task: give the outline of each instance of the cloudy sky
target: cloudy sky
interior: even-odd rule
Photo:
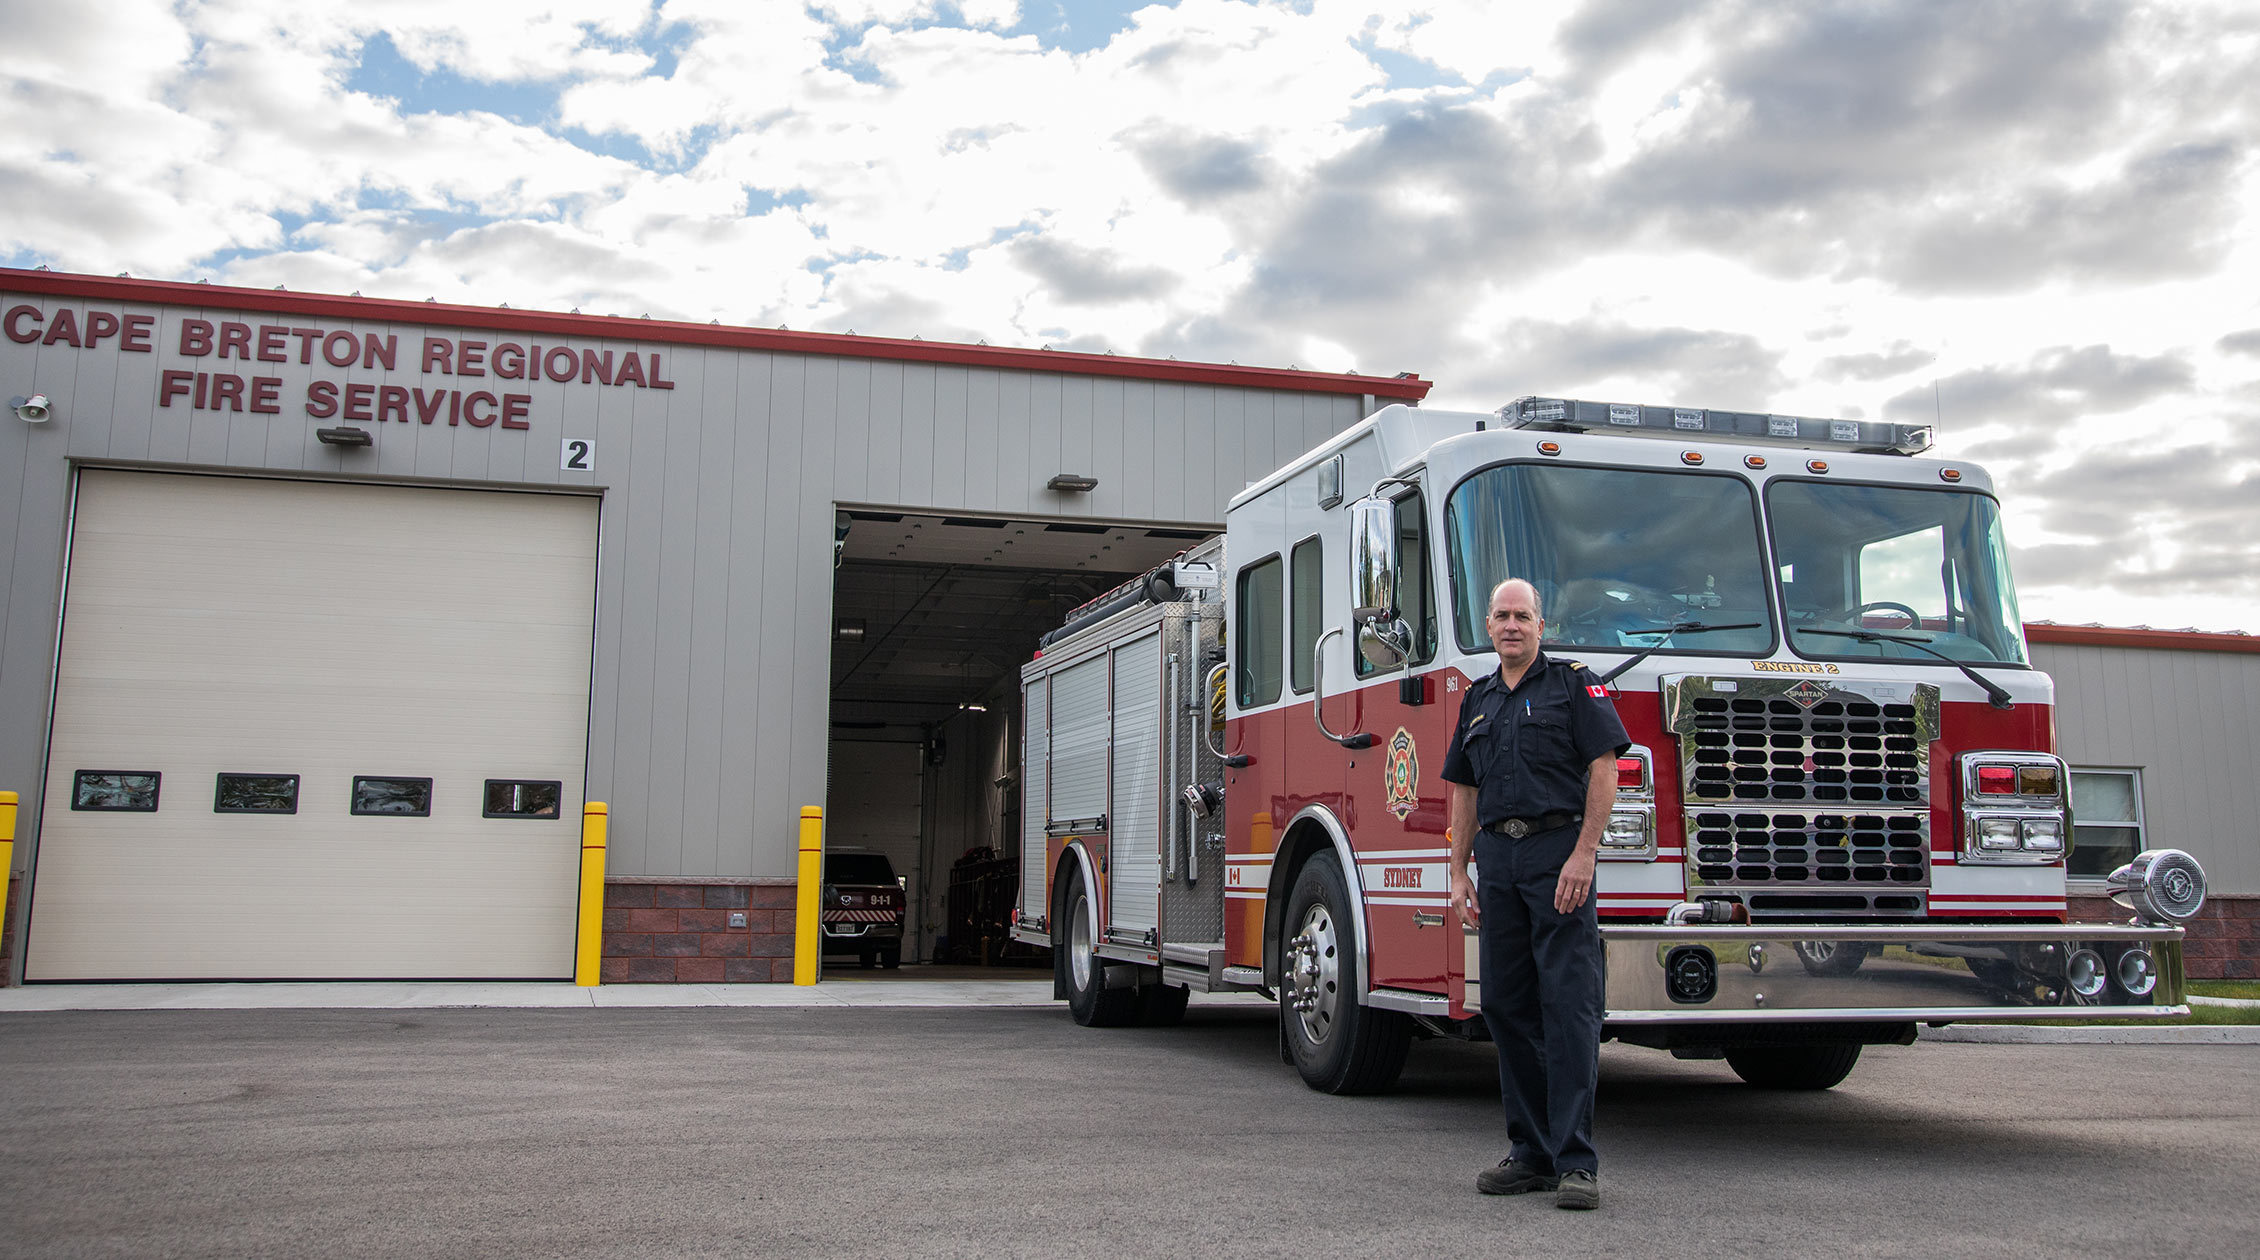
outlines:
[[[2260,16],[2245,1],[1869,0],[1854,2],[1179,0],[0,0],[0,264],[325,291],[1374,372],[1415,371],[1437,382],[1432,404],[1488,408],[1528,392],[1836,416],[1939,420],[1943,453],[1987,462],[2001,483],[2028,618],[2260,631]]]

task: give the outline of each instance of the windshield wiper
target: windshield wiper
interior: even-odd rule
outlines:
[[[1659,650],[1676,634],[1713,632],[1751,628],[1763,628],[1763,623],[1742,623],[1719,625],[1709,625],[1695,620],[1684,620],[1662,628],[1623,631],[1619,633],[1635,635],[1662,635],[1657,643],[1644,648],[1599,678],[1598,684],[1604,686],[1633,666]]]
[[[1929,640],[1903,635],[1863,630],[1854,631],[1799,627],[1791,627],[1791,633],[1850,638],[1866,643],[1889,642],[1913,647],[1937,659],[1953,665],[1985,692],[1992,707],[2005,710],[2014,707],[2012,699],[2007,691],[1975,671],[1969,664],[1928,647]]]

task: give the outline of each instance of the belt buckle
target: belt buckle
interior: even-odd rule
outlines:
[[[1503,829],[1507,835],[1513,838],[1523,838],[1529,834],[1529,824],[1522,818],[1511,818],[1504,824]]]

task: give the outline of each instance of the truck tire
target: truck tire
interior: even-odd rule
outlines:
[[[1116,1027],[1136,1023],[1139,1013],[1139,996],[1136,988],[1106,988],[1104,960],[1096,955],[1092,937],[1090,899],[1079,870],[1071,867],[1061,915],[1053,934],[1054,955],[1068,998],[1070,1012],[1076,1023],[1088,1027]]]
[[[881,947],[878,952],[881,967],[887,969],[894,969],[899,968],[901,960],[901,945],[897,943],[892,945]]]
[[[1146,1026],[1173,1026],[1182,1022],[1189,1003],[1190,991],[1186,986],[1157,984],[1139,990],[1140,1000],[1139,1022]]]
[[[1401,1073],[1412,1038],[1412,1021],[1403,1014],[1362,1005],[1356,981],[1354,910],[1337,858],[1329,851],[1313,856],[1296,875],[1282,923],[1280,1013],[1288,1054],[1307,1085],[1329,1094],[1364,1094],[1387,1089]]]
[[[1802,1045],[1729,1047],[1724,1051],[1728,1064],[1744,1082],[1757,1088],[1779,1090],[1822,1090],[1831,1088],[1846,1078],[1860,1057],[1862,1047],[1858,1044],[1819,1043]]]

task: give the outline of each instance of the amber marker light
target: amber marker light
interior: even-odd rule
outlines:
[[[1742,461],[1747,468],[1754,470],[1762,470],[1768,465],[1764,457],[1757,455],[1746,455]]]
[[[1815,459],[1807,461],[1806,468],[1810,473],[1824,475],[1830,470],[1827,461]]]
[[[1700,466],[1704,461],[1704,457],[1700,452],[1690,451],[1683,451],[1680,457],[1683,463],[1692,466]]]
[[[1543,441],[1537,444],[1538,451],[1543,455],[1552,456],[1560,456],[1562,448],[1558,442],[1552,441]]]
[[[1956,483],[1960,481],[1962,476],[1960,470],[1953,468],[1942,468],[1939,473],[1941,480],[1950,483]]]

